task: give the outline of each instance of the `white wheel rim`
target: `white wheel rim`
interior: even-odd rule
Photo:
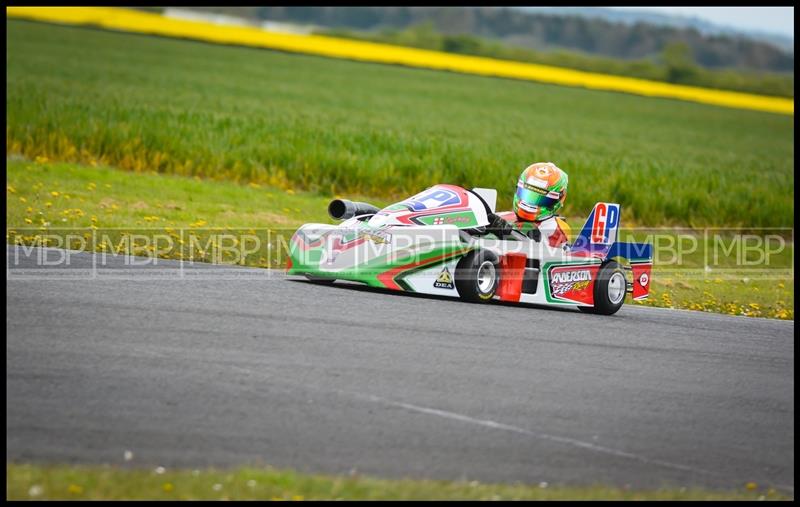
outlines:
[[[484,294],[488,293],[494,284],[495,274],[495,266],[489,261],[484,261],[480,266],[477,273],[478,288]]]
[[[623,300],[625,293],[625,279],[622,273],[616,272],[610,277],[608,284],[608,294],[610,302],[615,305]]]

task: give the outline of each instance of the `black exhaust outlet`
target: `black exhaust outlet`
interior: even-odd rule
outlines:
[[[331,201],[328,207],[328,212],[331,217],[337,220],[347,220],[356,216],[365,215],[369,215],[377,213],[380,210],[376,207],[367,203],[359,202],[355,202],[343,199],[336,199]]]

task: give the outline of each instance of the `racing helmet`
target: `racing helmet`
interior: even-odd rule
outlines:
[[[519,178],[515,195],[513,201],[513,210],[519,219],[527,221],[541,221],[554,216],[558,210],[562,207],[566,197],[568,182],[568,177],[566,173],[551,162],[542,162],[530,165],[522,173]]]

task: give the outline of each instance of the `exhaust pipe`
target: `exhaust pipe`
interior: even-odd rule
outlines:
[[[354,202],[343,199],[336,199],[331,201],[328,207],[328,213],[333,219],[340,220],[347,220],[356,216],[378,213],[379,209],[372,205],[361,202]]]

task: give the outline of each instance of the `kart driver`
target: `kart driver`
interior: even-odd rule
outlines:
[[[552,248],[562,247],[568,242],[569,227],[556,213],[563,205],[566,198],[568,179],[567,174],[551,162],[540,162],[528,166],[521,174],[518,180],[516,192],[513,201],[513,211],[494,215],[490,229],[506,232],[512,228],[534,239],[545,242]]]

